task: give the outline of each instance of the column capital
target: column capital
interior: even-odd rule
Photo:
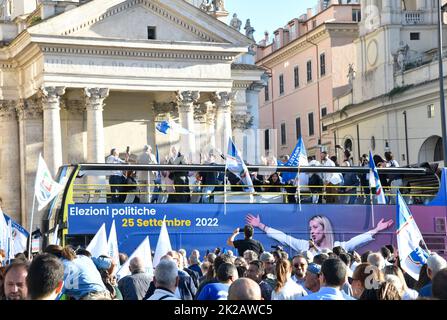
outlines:
[[[97,87],[93,88],[84,88],[84,93],[86,101],[86,107],[87,109],[100,110],[102,111],[104,106],[104,100],[108,97],[109,93],[109,88],[100,88]]]
[[[42,86],[39,91],[43,104],[43,109],[55,109],[59,108],[60,97],[65,94],[65,87],[61,86]]]
[[[213,98],[214,101],[218,110],[221,109],[228,112],[230,111],[233,100],[235,96],[235,93],[230,91],[220,91],[222,92],[218,92],[214,93]]]
[[[16,112],[15,112],[18,102],[13,100],[6,100],[4,101],[0,101],[0,121],[5,120],[5,121],[12,120],[16,118]]]
[[[196,103],[200,97],[200,93],[197,91],[177,91],[176,94],[176,101],[179,112],[193,112],[194,110],[194,103]]]
[[[41,119],[43,115],[43,111],[42,106],[41,106],[36,98],[31,98],[27,99],[21,99],[15,107],[19,121],[28,120],[32,120]]]
[[[253,124],[253,116],[252,116],[249,114],[232,114],[231,117],[232,123],[232,127],[235,129],[245,130],[250,128]]]

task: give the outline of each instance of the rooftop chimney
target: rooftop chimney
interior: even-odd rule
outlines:
[[[312,18],[313,14],[312,12],[312,8],[307,8],[307,19],[308,19]]]

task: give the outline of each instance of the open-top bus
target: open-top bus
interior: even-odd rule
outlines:
[[[344,243],[348,249],[361,251],[377,250],[385,244],[396,244],[395,229],[396,207],[393,200],[395,193],[392,188],[385,188],[390,204],[371,204],[373,190],[364,185],[331,188],[327,187],[302,185],[298,188],[292,185],[282,186],[280,191],[270,192],[269,185],[257,185],[254,192],[247,192],[243,186],[226,183],[224,165],[182,165],[78,164],[64,166],[59,169],[57,180],[66,184],[65,190],[49,205],[42,230],[47,236],[57,229],[61,244],[86,245],[104,222],[108,233],[115,220],[120,251],[130,254],[145,237],[149,236],[151,247],[155,249],[162,221],[165,217],[173,249],[198,249],[202,251],[225,247],[227,239],[237,227],[245,226],[248,215],[286,235],[282,240],[286,250],[292,253],[290,246],[293,239],[318,240],[314,231],[310,232],[310,221],[318,216],[325,221],[323,233],[333,245],[336,241]],[[419,168],[390,168],[378,169],[380,177],[399,174],[402,178],[403,184],[399,189],[407,202],[429,249],[445,256],[447,203],[446,169],[437,170],[427,165]],[[249,171],[264,176],[277,172],[298,172],[298,176],[329,173],[353,173],[362,178],[370,172],[366,167],[280,167],[248,166]],[[158,179],[151,180],[150,176],[158,177],[175,172],[195,177],[197,172],[213,172],[223,182],[213,186],[214,190],[211,194],[203,192],[205,187],[197,182],[185,189],[185,185],[164,184]],[[142,171],[150,177],[144,186],[136,181],[110,186],[108,176],[117,171],[127,172],[129,176]],[[262,242],[267,250],[280,243],[257,227],[254,238]],[[338,200],[330,205],[321,199],[333,196]],[[188,195],[180,200],[170,196],[178,194]],[[372,235],[358,241],[360,235]],[[151,199],[144,203],[143,198]]]

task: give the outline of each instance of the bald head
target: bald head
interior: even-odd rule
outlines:
[[[254,281],[248,278],[240,278],[233,282],[230,287],[229,290],[228,300],[261,300],[261,290],[258,284]]]
[[[136,273],[145,272],[145,269],[146,267],[143,259],[139,257],[135,257],[131,259],[129,264],[129,268],[132,274]]]

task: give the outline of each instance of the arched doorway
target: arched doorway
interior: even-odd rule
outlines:
[[[418,160],[419,163],[426,162],[430,162],[443,161],[443,153],[442,138],[438,136],[432,136],[427,139],[424,142],[421,147],[419,151]]]

